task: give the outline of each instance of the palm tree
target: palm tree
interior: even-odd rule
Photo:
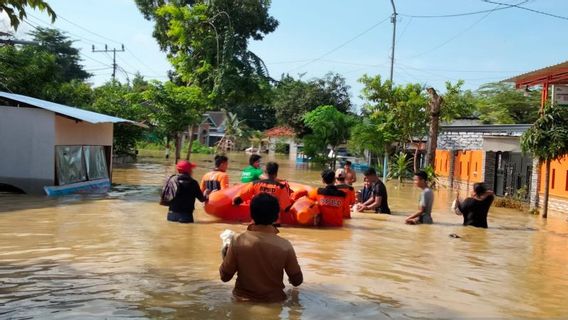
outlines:
[[[521,138],[521,144],[524,152],[529,152],[539,159],[540,165],[545,164],[545,182],[542,217],[547,219],[548,208],[551,162],[556,160],[568,154],[568,122],[565,120],[568,119],[568,107],[555,105],[544,106],[540,118],[536,121],[530,129],[525,132]],[[540,190],[536,190],[537,194]]]
[[[217,149],[221,148],[225,152],[232,148],[235,144],[237,138],[243,136],[243,122],[237,118],[237,115],[233,113],[224,110],[225,114],[224,129],[224,134],[222,138],[217,145]]]

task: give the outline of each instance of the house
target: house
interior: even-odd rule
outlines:
[[[0,92],[0,186],[7,186],[12,189],[31,194],[41,194],[45,191],[48,195],[61,194],[82,191],[103,191],[109,189],[112,172],[113,123],[127,123],[143,126],[132,121],[67,106],[47,101],[12,93]]]
[[[528,200],[529,192],[532,186],[531,180],[533,168],[533,160],[531,156],[522,153],[520,145],[520,136],[531,126],[526,124],[508,125],[487,125],[471,123],[464,124],[456,122],[450,125],[442,126],[438,141],[435,159],[435,171],[441,183],[447,186],[471,191],[474,183],[485,182],[498,196],[511,195],[521,195]]]
[[[211,147],[215,146],[223,137],[225,133],[225,124],[226,116],[225,112],[221,111],[211,111],[203,114],[203,119],[199,126],[194,130],[193,134],[195,140],[200,142],[203,145]]]

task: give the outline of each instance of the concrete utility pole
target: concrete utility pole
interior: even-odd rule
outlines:
[[[391,0],[391,4],[393,9],[393,13],[391,17],[391,23],[393,23],[392,45],[391,58],[390,74],[390,78],[391,84],[393,81],[393,71],[394,65],[395,49],[396,29],[396,25],[397,15],[396,8],[394,2],[394,0]]]
[[[105,43],[105,47],[104,50],[96,50],[94,45],[92,45],[92,52],[96,53],[99,52],[107,53],[109,52],[113,52],[113,62],[112,66],[113,70],[112,76],[112,80],[115,81],[117,65],[116,62],[116,53],[119,52],[125,52],[125,48],[124,45],[121,45],[121,49],[119,50],[118,51],[115,47],[111,50],[110,51]]]

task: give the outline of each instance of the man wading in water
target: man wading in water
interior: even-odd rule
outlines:
[[[267,193],[260,193],[252,199],[250,206],[251,217],[254,223],[248,227],[247,231],[239,235],[232,241],[220,267],[220,277],[223,282],[229,282],[237,272],[237,278],[233,294],[237,299],[244,301],[269,302],[284,301],[287,297],[283,290],[285,286],[283,282],[283,272],[287,273],[290,284],[298,287],[303,281],[303,275],[293,247],[289,241],[278,236],[279,231],[273,224],[279,216],[280,207],[277,199]]]
[[[467,198],[461,203],[459,199],[459,192],[456,197],[457,207],[460,210],[455,213],[463,215],[463,226],[472,226],[482,228],[488,228],[487,219],[489,209],[494,199],[494,195],[493,191],[487,189],[487,186],[483,183],[476,183],[474,186],[474,191],[471,197]]]
[[[422,190],[419,201],[419,211],[416,213],[406,218],[405,222],[408,224],[432,224],[433,222],[431,215],[434,197],[432,190],[428,186],[428,176],[426,172],[421,171],[414,174],[414,184]]]
[[[195,200],[197,199],[202,202],[204,202],[208,199],[202,193],[196,180],[191,177],[192,171],[197,165],[187,161],[183,160],[176,165],[179,175],[170,178],[167,183],[176,183],[177,187],[173,198],[169,204],[169,209],[167,219],[169,221],[184,223],[194,223],[193,213],[195,206]],[[173,181],[172,178],[176,178]]]

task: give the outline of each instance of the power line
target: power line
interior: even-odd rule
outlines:
[[[506,4],[500,4],[506,7],[504,7],[495,9],[489,9],[477,11],[460,13],[451,14],[437,15],[416,15],[406,14],[400,13],[399,15],[412,18],[449,18],[467,16],[472,15],[476,15],[486,13],[490,13],[496,11],[508,9],[519,5],[527,2],[528,1],[524,1],[521,3],[516,5]],[[488,2],[490,1],[487,1],[483,0],[483,1]]]
[[[317,58],[313,59],[302,65],[291,69],[285,73],[289,73],[292,71],[306,67],[306,66],[318,61],[329,55],[334,52],[344,47],[350,43],[364,35],[388,20],[392,17],[389,14],[389,16],[382,20],[376,23],[352,38],[323,54]]]
[[[499,2],[487,0],[481,0],[488,3],[489,3],[501,5],[508,5],[508,6],[528,11],[535,13],[552,17],[564,20],[568,20],[568,17],[554,14],[538,10],[532,9],[525,7],[524,7],[520,5],[526,3],[526,0],[525,2],[514,5],[506,4]]]
[[[424,55],[432,52],[448,44],[470,30],[478,24],[485,19],[492,13],[502,5],[499,5],[499,6],[489,11],[479,19],[464,29],[460,31],[448,39],[441,43],[427,50],[413,56],[409,57],[409,59],[413,59]]]
[[[108,41],[113,42],[117,44],[122,45],[122,43],[116,41],[110,38],[106,37],[102,35],[92,31],[82,26],[67,19],[60,15],[58,15],[57,18],[61,19],[72,25],[100,38]]]

